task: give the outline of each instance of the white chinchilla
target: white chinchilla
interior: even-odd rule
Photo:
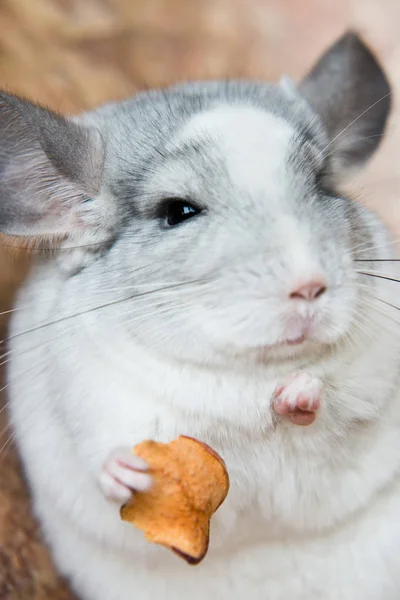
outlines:
[[[356,34],[349,32],[330,48],[298,86],[241,81],[192,83],[149,92],[69,120],[7,93],[0,94],[0,231],[10,235],[58,242],[57,252],[41,253],[19,295],[10,330],[8,378],[10,416],[32,496],[33,506],[57,566],[82,600],[206,599],[211,595],[219,600],[397,600],[400,596],[400,339],[396,314],[399,288],[384,275],[396,266],[392,238],[378,217],[340,192],[344,178],[373,154],[383,134],[390,109],[390,86],[378,63]],[[119,506],[137,491],[152,485],[146,464],[130,452],[135,444],[148,438],[168,442],[183,433],[208,443],[225,458],[231,481],[228,497],[212,519],[210,549],[202,564],[192,567],[166,549],[146,542],[141,532],[119,519]]]

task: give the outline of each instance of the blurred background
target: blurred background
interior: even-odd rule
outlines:
[[[395,0],[0,0],[0,87],[23,95],[67,114],[91,108],[102,102],[126,97],[144,88],[164,85],[181,80],[237,77],[276,80],[284,73],[298,80],[322,51],[349,27],[356,29],[375,52],[389,75],[394,91],[394,109],[386,139],[365,173],[352,183],[351,189],[361,200],[374,207],[400,236],[400,203],[397,199],[399,189],[400,141],[398,91],[400,87],[400,1]],[[4,411],[0,414],[0,598],[10,600],[66,600],[72,598],[65,586],[57,579],[47,554],[40,542],[35,524],[30,515],[26,492],[12,445]],[[29,264],[27,253],[11,253],[4,244],[0,244],[0,312],[6,310]],[[7,315],[1,315],[0,326],[4,329]]]

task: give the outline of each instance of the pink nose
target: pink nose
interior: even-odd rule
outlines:
[[[319,280],[312,280],[302,285],[289,294],[290,298],[295,299],[303,299],[309,301],[313,300],[319,297],[325,293],[327,289],[325,283]]]

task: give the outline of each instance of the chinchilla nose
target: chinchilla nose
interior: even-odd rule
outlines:
[[[303,283],[299,286],[294,289],[288,296],[292,299],[301,299],[309,301],[312,301],[318,298],[326,292],[327,288],[326,283],[321,279],[312,279],[308,281]]]

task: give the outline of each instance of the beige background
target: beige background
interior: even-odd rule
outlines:
[[[61,111],[72,112],[92,107],[103,101],[124,97],[143,87],[158,86],[184,79],[236,76],[276,79],[284,72],[298,79],[325,47],[350,26],[359,31],[376,52],[388,73],[394,88],[395,109],[391,119],[388,137],[365,174],[352,186],[365,202],[373,204],[400,235],[399,168],[400,137],[397,98],[400,85],[400,0],[98,0],[0,0],[0,87],[26,95]],[[0,455],[0,597],[9,600],[66,600],[68,593],[56,579],[47,555],[39,542],[34,524],[29,514],[26,493],[18,469],[14,450],[10,443]],[[6,309],[16,285],[22,276],[27,259],[23,254],[11,257],[4,244],[0,246],[0,312]],[[0,449],[10,434],[2,412],[0,420]]]

